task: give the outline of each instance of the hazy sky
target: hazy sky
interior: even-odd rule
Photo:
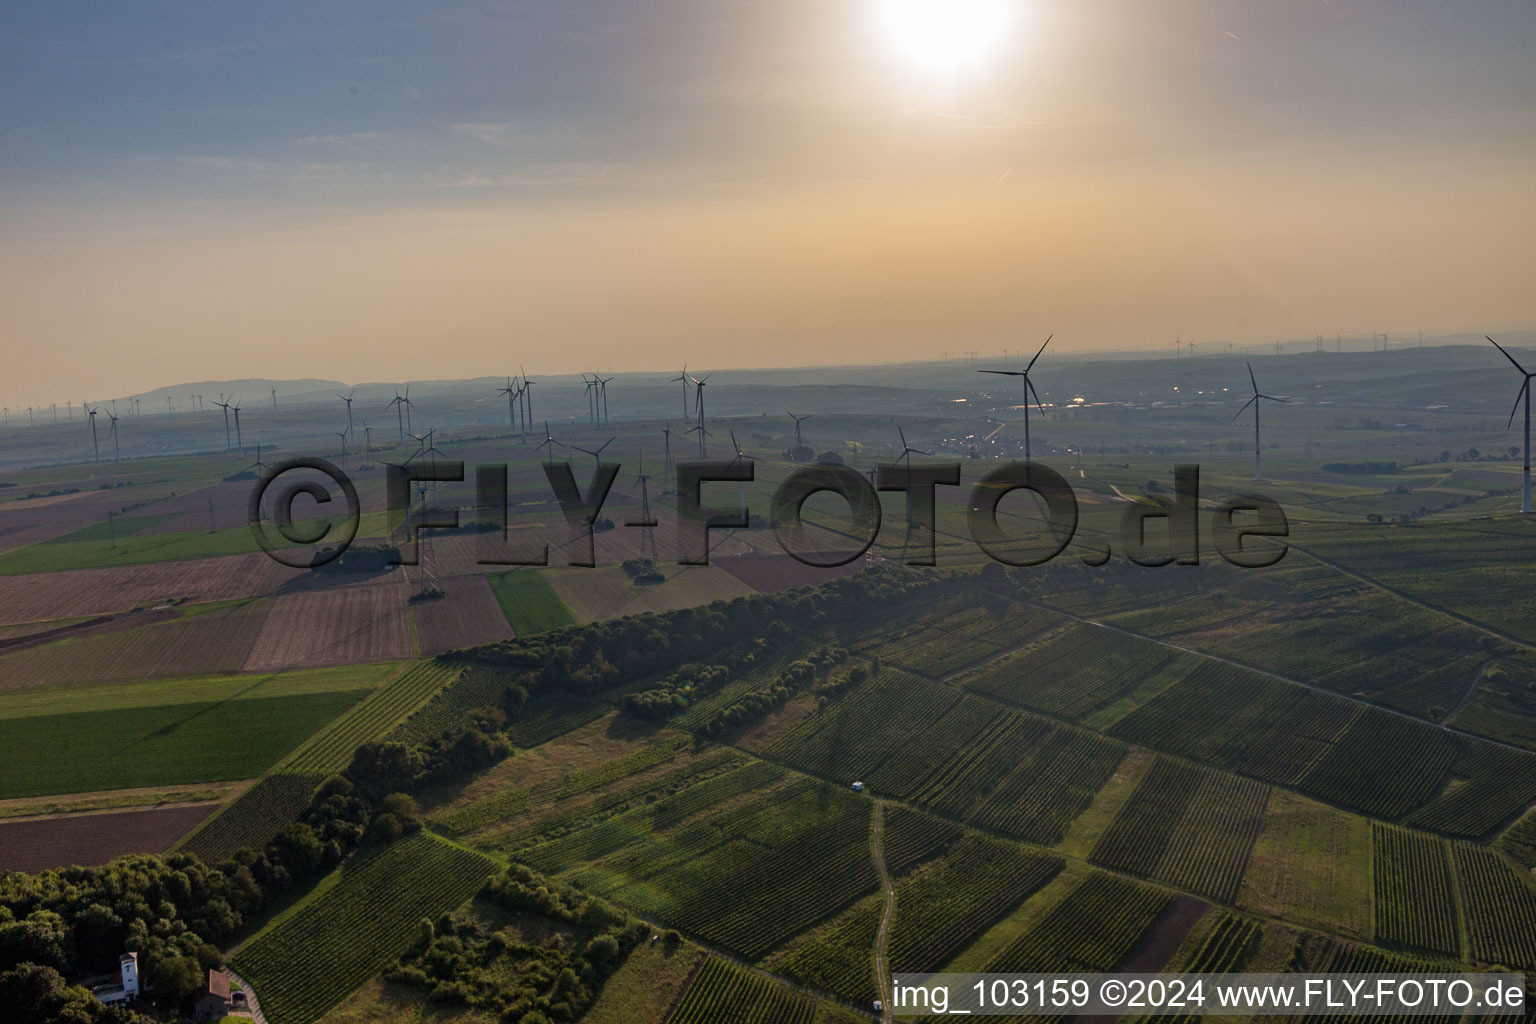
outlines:
[[[557,3],[7,4],[0,13],[0,323],[8,353],[0,400],[14,406],[122,394],[191,378],[323,376],[352,381],[581,370],[870,361],[1018,347],[1054,330],[1062,349],[1172,345],[1174,335],[1243,343],[1318,333],[1488,328],[1536,322],[1536,11],[1530,0],[1163,0],[1016,0],[1009,27],[986,58],[944,74],[928,70],[892,44],[879,1],[563,0]]]

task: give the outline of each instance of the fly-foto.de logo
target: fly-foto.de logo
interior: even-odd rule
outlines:
[[[804,565],[830,568],[844,565],[865,554],[879,536],[883,518],[879,491],[905,494],[907,543],[903,560],[909,565],[934,566],[938,488],[962,486],[962,463],[880,465],[872,479],[847,466],[817,465],[796,468],[776,487],[770,502],[770,526],[783,551]],[[1118,550],[1131,562],[1146,567],[1200,564],[1203,532],[1224,561],[1243,568],[1271,567],[1287,554],[1288,520],[1279,502],[1260,494],[1234,494],[1208,507],[1202,532],[1198,465],[1178,465],[1173,493],[1127,502],[1119,520]],[[356,537],[362,511],[354,484],[339,468],[323,459],[301,457],[272,467],[253,488],[248,507],[249,526],[261,547],[274,559],[294,567],[316,567],[339,557]],[[1079,507],[1075,492],[1060,474],[1041,463],[1017,461],[1001,464],[972,483],[964,514],[971,539],[991,560],[1022,568],[1044,564],[1060,556],[1078,535]],[[744,485],[756,480],[751,460],[678,462],[675,480],[677,564],[709,565],[710,531],[750,529]],[[465,462],[443,460],[433,465],[388,466],[388,535],[407,538],[394,564],[418,565],[421,530],[452,531],[464,526],[459,508],[427,506],[425,485],[465,481]],[[476,502],[473,509],[482,546],[477,563],[489,566],[549,566],[549,544],[521,539],[509,528],[507,464],[475,465]],[[595,533],[621,464],[599,462],[584,489],[568,462],[540,464],[571,535],[565,565],[596,566]],[[1006,496],[1021,491],[1034,494],[1046,527],[1030,537],[1010,536],[999,521],[999,505]],[[812,534],[802,517],[807,500],[823,492],[839,495],[847,509],[841,520]],[[339,522],[326,519],[294,520],[294,505],[301,494],[322,507],[336,500],[317,476],[327,477],[339,490],[347,508]],[[706,484],[740,487],[739,505],[723,508],[704,504]],[[1090,565],[1104,565],[1114,555],[1110,544],[1096,540],[1081,560]],[[659,520],[643,513],[622,523],[627,528],[657,529]],[[412,487],[422,489],[423,501],[412,509]],[[322,544],[327,548],[300,556],[300,549]]]

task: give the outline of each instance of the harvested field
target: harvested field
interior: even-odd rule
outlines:
[[[179,598],[193,604],[275,594],[285,582],[304,576],[308,571],[284,567],[262,553],[185,561],[0,576],[0,623],[19,623],[97,615],[164,603]]]
[[[756,592],[717,566],[681,566],[665,562],[659,568],[668,579],[662,584],[636,586],[620,568],[611,566],[556,568],[542,571],[544,576],[580,624],[647,612],[659,612],[707,604],[711,601],[751,596]]]
[[[786,554],[759,554],[736,557],[711,558],[712,562],[759,593],[776,593],[802,586],[815,586],[830,580],[854,574],[863,568],[865,559],[859,558],[843,566],[824,568],[806,565]]]
[[[475,575],[442,578],[444,598],[420,602],[411,606],[417,627],[421,657],[434,657],[450,650],[513,638],[514,633],[486,577]]]
[[[239,672],[245,664],[270,609],[271,600],[256,600],[180,615],[167,611],[126,617],[104,625],[146,623],[130,629],[117,628],[95,635],[70,637],[0,656],[0,690]]]
[[[11,821],[0,824],[0,869],[35,873],[48,868],[72,865],[95,866],[130,853],[159,853],[169,848],[182,835],[204,820],[219,804],[208,802],[96,814],[67,815]]]
[[[412,633],[406,605],[407,594],[394,573],[362,583],[330,589],[289,593],[278,596],[244,667],[245,671],[262,671],[295,667],[409,659],[412,655]]]

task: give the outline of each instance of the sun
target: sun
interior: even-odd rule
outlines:
[[[880,15],[890,41],[903,56],[926,71],[941,73],[953,73],[979,65],[999,47],[1012,20],[1012,3],[1008,0],[880,0]]]

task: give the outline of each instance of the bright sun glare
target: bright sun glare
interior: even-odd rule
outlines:
[[[937,72],[956,72],[978,64],[998,48],[1011,20],[1011,3],[1007,0],[880,0],[882,21],[892,42],[902,55],[926,70]]]

